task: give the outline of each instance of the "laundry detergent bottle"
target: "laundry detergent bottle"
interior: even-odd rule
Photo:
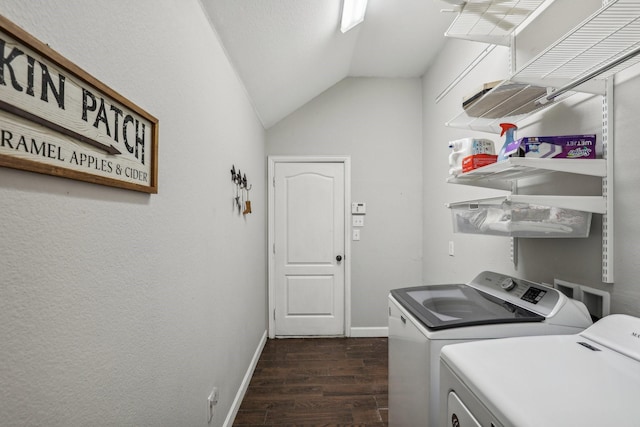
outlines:
[[[504,144],[498,154],[497,162],[501,161],[506,160],[508,155],[511,150],[508,150],[509,145],[510,145],[515,141],[514,136],[517,129],[517,125],[510,123],[501,123],[500,126],[502,128],[501,137],[506,135]]]

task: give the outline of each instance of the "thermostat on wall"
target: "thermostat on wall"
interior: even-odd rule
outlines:
[[[362,202],[353,202],[352,205],[352,214],[357,214],[362,215],[366,214],[366,203]]]

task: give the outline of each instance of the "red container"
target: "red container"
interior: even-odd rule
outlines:
[[[463,158],[462,165],[462,172],[464,173],[496,162],[498,155],[482,154],[477,154]]]

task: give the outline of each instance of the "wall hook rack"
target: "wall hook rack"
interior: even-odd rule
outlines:
[[[238,167],[237,173],[234,165],[232,165],[231,171],[231,177],[232,181],[236,186],[236,192],[235,203],[239,211],[244,215],[248,213],[252,213],[251,208],[251,203],[249,199],[249,192],[252,188],[252,185],[249,184],[245,173],[244,175]]]

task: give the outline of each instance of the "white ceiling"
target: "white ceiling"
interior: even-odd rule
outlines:
[[[385,77],[421,77],[444,42],[443,34],[454,17],[453,13],[440,13],[441,8],[448,6],[438,0],[369,0],[364,22],[345,34],[339,30],[342,0],[200,0],[246,88],[265,127],[270,127],[321,93],[348,76]]]

